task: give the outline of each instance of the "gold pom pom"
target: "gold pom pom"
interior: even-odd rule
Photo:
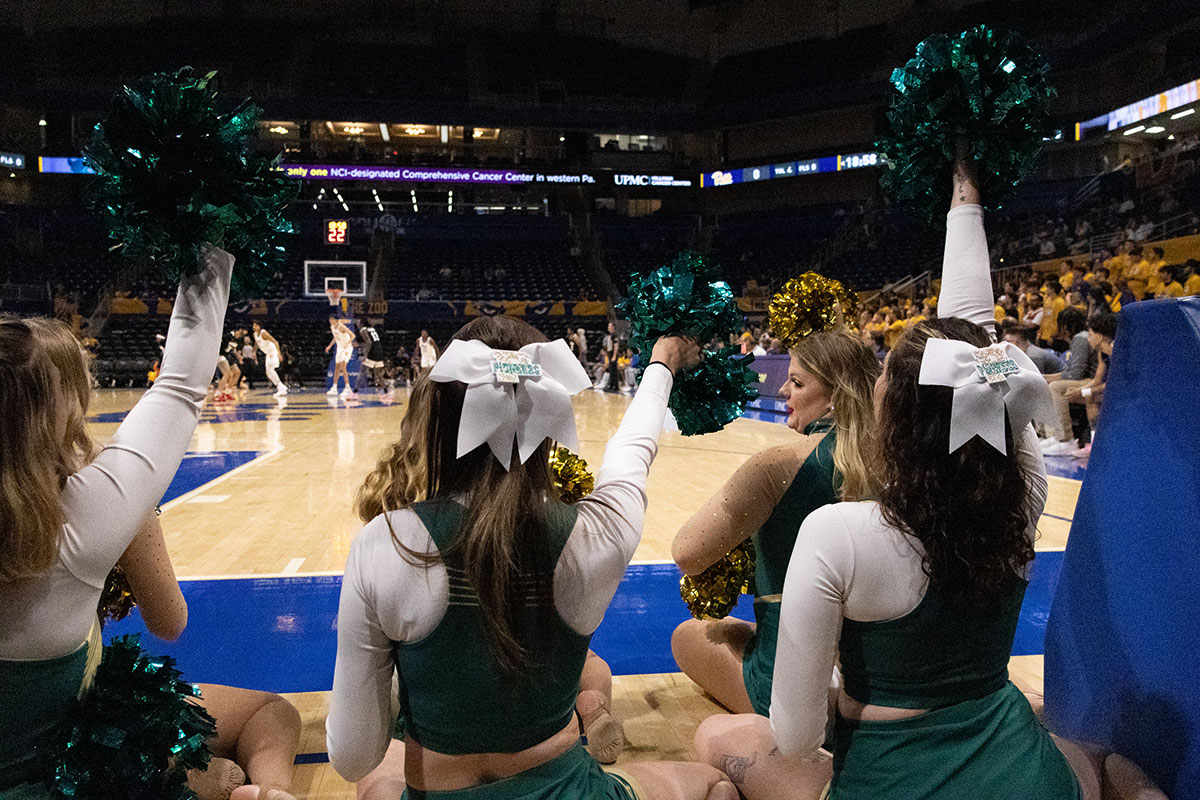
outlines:
[[[558,447],[551,453],[549,461],[553,476],[554,484],[563,503],[572,504],[591,493],[594,488],[594,477],[587,467],[587,462],[564,447]]]
[[[790,348],[803,338],[814,332],[830,330],[843,325],[854,331],[854,316],[857,310],[857,297],[839,281],[827,278],[813,271],[808,271],[796,278],[791,278],[772,299],[769,306],[770,328],[786,347]]]
[[[755,552],[751,540],[747,540],[734,548],[721,559],[696,576],[685,575],[680,581],[680,593],[693,617],[697,619],[722,619],[730,614],[742,593],[754,594],[755,590]]]
[[[98,605],[98,615],[103,622],[109,620],[118,621],[128,616],[137,602],[132,592],[132,588],[125,574],[119,565],[114,565],[107,577]]]

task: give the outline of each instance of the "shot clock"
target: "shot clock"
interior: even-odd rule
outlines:
[[[349,243],[348,238],[348,220],[342,219],[327,219],[325,223],[324,240],[326,244],[335,245],[346,245]]]

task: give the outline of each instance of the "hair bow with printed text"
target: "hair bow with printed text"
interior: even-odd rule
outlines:
[[[1006,412],[1015,438],[1030,421],[1054,420],[1054,410],[1046,381],[1026,354],[1012,344],[1002,343],[983,348],[958,340],[928,339],[921,364],[919,384],[952,387],[953,393],[949,446],[951,454],[977,434],[1002,454],[1007,455],[1004,423]]]
[[[529,344],[516,351],[497,350],[478,340],[453,340],[430,372],[429,379],[439,382],[460,381],[467,386],[459,426],[456,456],[460,458],[486,442],[505,469],[510,468],[515,437],[520,464],[524,463],[543,441],[549,438],[573,450],[579,449],[571,396],[591,386],[591,380],[564,340]]]

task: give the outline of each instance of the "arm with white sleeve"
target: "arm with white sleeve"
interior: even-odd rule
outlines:
[[[128,546],[139,527],[160,500],[184,456],[198,420],[216,366],[228,296],[234,257],[217,247],[208,247],[202,255],[202,267],[198,274],[182,278],[172,315],[159,377],[129,413],[110,441],[90,464],[67,479],[60,501],[67,520],[61,550],[62,563],[79,579],[94,586],[102,586],[106,575]]]
[[[645,486],[650,466],[657,452],[657,439],[662,427],[674,378],[670,369],[659,362],[649,366],[616,434],[609,441],[593,492],[576,504],[578,518],[556,566],[554,578],[554,602],[562,619],[580,634],[591,634],[599,624],[641,539],[648,499]]]
[[[943,263],[942,284],[938,304],[938,317],[958,317],[980,325],[990,333],[995,331],[994,304],[989,255],[983,221],[983,209],[980,203],[975,167],[960,160],[955,168],[951,208],[947,216],[947,227]]]

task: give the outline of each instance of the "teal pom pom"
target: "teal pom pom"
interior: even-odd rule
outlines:
[[[758,379],[757,373],[749,367],[753,360],[753,355],[742,356],[736,348],[729,347],[717,352],[706,352],[700,365],[677,376],[668,403],[683,435],[688,436],[719,431],[743,414],[746,404],[758,397],[758,391],[750,385]]]
[[[617,306],[632,321],[631,347],[643,353],[650,353],[656,340],[665,335],[684,335],[696,339],[702,346],[715,336],[725,338],[739,329],[741,318],[732,290],[726,282],[719,280],[715,265],[696,252],[684,252],[677,255],[673,262],[631,282],[627,298]]]
[[[940,224],[949,208],[953,164],[960,142],[977,164],[984,202],[993,205],[1034,169],[1045,138],[1051,131],[1049,105],[1057,93],[1048,80],[1049,64],[1017,33],[980,26],[953,38],[939,33],[919,43],[915,57],[892,73],[891,82],[895,90],[888,113],[889,130],[876,144],[885,165],[879,175],[883,190],[921,216]]]
[[[643,363],[648,361],[654,344],[661,336],[678,335],[691,337],[703,345],[715,337],[725,340],[740,329],[741,315],[729,284],[718,279],[717,267],[695,252],[682,252],[673,262],[631,282],[627,298],[617,306],[632,322],[631,346],[643,354]],[[734,359],[729,357],[730,349],[706,354],[700,365],[676,377],[668,403],[684,436],[718,431],[742,414],[746,403],[757,397],[757,391],[748,385],[758,378],[749,367],[752,357]]]
[[[150,262],[171,282],[197,271],[202,247],[207,243],[223,248],[236,258],[230,294],[239,298],[259,296],[284,259],[283,236],[295,230],[282,213],[299,189],[277,169],[279,162],[249,152],[260,110],[246,99],[229,113],[218,113],[216,73],[200,75],[188,66],[174,73],[156,73],[137,80],[116,96],[105,120],[97,125],[84,157],[96,173],[91,189],[93,206],[101,213],[126,262],[140,266]]]
[[[194,800],[194,795],[186,786],[186,770],[205,767],[211,758],[206,741],[216,733],[215,721],[193,700],[200,692],[191,684],[182,681],[171,657],[154,658],[142,652],[136,636],[117,637],[106,647],[89,694],[77,704],[66,724],[64,743],[55,761],[54,797],[89,800]]]

